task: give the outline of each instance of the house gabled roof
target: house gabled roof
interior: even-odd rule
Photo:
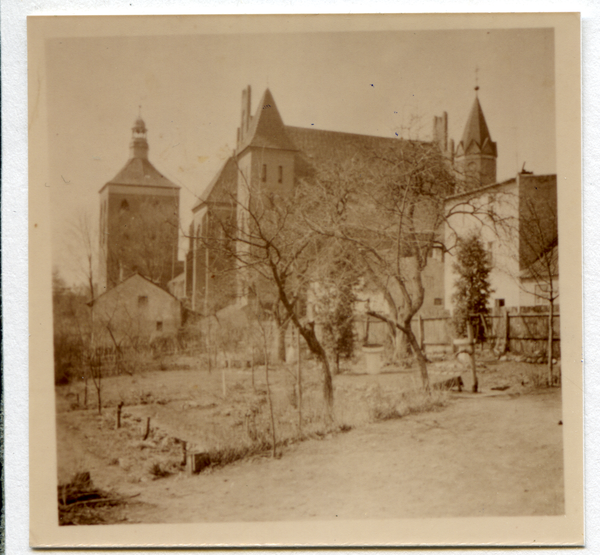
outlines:
[[[487,185],[474,189],[460,192],[449,196],[445,198],[445,202],[446,201],[457,199],[463,197],[473,197],[491,190],[516,183],[516,178],[510,178],[504,181]]]
[[[271,92],[267,87],[260,100],[256,114],[252,118],[247,135],[237,149],[241,152],[249,146],[263,148],[269,148],[287,150],[295,150],[295,146],[286,133],[286,129]]]
[[[141,279],[147,282],[157,289],[161,292],[167,295],[180,302],[176,297],[169,292],[139,273],[135,273],[130,276],[115,286],[108,290],[104,292],[100,295],[93,301],[87,302],[88,306],[92,306],[100,299],[115,292],[118,292],[118,289],[122,288],[125,283],[135,278]]]

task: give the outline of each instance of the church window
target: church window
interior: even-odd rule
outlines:
[[[283,181],[283,166],[279,166],[278,171],[278,183],[282,183]]]
[[[262,166],[262,174],[261,178],[262,182],[266,182],[267,180],[267,166],[268,165],[264,164]]]
[[[434,298],[434,305],[437,306],[442,306],[443,303],[442,298]]]
[[[122,202],[120,207],[122,211],[126,211],[129,210],[129,204],[127,200],[125,198]]]
[[[161,321],[157,321],[156,324],[156,331],[161,332],[163,329],[163,322]]]
[[[148,297],[146,296],[140,296],[142,295],[138,296],[138,305],[141,306],[147,306],[148,302]]]

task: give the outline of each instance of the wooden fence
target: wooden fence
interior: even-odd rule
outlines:
[[[545,313],[514,313],[504,312],[503,314],[481,316],[478,325],[483,326],[485,330],[486,342],[491,346],[501,351],[508,351],[529,356],[539,353],[545,353],[547,348],[549,315]],[[428,353],[452,350],[452,340],[454,336],[452,328],[451,317],[418,317],[413,322],[413,330],[422,348]],[[556,313],[553,317],[553,356],[560,356],[560,315]]]

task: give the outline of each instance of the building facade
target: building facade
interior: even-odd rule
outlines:
[[[145,347],[150,345],[153,339],[177,334],[182,322],[182,307],[180,301],[162,288],[138,274],[133,274],[94,300],[93,305],[96,339],[98,346],[110,348]]]
[[[133,125],[129,159],[121,171],[100,189],[100,291],[107,291],[137,272],[165,289],[171,279],[181,272],[181,264],[177,262],[179,230],[179,186],[171,182],[152,165],[148,158],[147,130],[143,120],[139,117]]]
[[[489,253],[492,268],[490,280],[493,291],[490,301],[492,308],[518,309],[544,304],[546,289],[551,282],[556,295],[558,291],[558,241],[557,208],[557,175],[536,175],[529,173],[520,173],[515,178],[451,196],[446,201],[447,212],[456,212],[446,223],[446,246],[456,245],[457,239],[477,234]],[[445,274],[446,307],[452,310],[454,286],[457,276],[453,267],[453,254],[451,249],[446,257]]]
[[[243,280],[235,277],[235,261],[222,255],[224,249],[206,247],[224,240],[221,227],[223,221],[235,221],[239,229],[244,229],[244,222],[237,221],[241,213],[236,208],[249,202],[249,191],[260,189],[264,196],[275,195],[286,196],[300,180],[309,180],[316,174],[316,168],[336,164],[340,165],[352,160],[368,164],[374,163],[368,153],[402,148],[403,142],[398,139],[297,127],[285,125],[271,93],[267,88],[252,116],[251,87],[242,92],[241,122],[237,132],[236,150],[206,188],[193,209],[193,219],[189,232],[189,247],[186,257],[186,296],[193,310],[211,310],[234,303],[243,305],[248,297]],[[428,285],[423,310],[429,312],[443,311],[443,251],[436,248],[423,275],[424,280]],[[444,140],[443,133],[435,140],[441,144]]]

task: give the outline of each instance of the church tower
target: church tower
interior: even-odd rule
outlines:
[[[154,168],[148,159],[147,129],[142,118],[138,117],[133,126],[129,159],[121,171],[100,189],[100,292],[107,291],[134,273],[138,273],[166,289],[167,284],[181,269],[177,259],[178,248],[179,202],[179,187],[170,181]]]
[[[466,124],[462,138],[457,147],[455,155],[455,166],[459,180],[463,181],[466,189],[473,189],[496,183],[496,171],[497,149],[496,143],[492,141],[477,94]]]

